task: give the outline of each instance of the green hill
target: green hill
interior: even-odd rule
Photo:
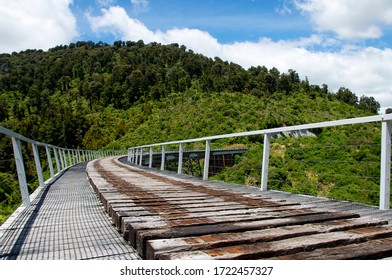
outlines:
[[[64,46],[57,46],[48,51],[32,50],[9,54],[0,54],[0,125],[37,140],[64,147],[92,149],[111,148],[124,148],[135,145],[220,134],[371,115],[377,113],[380,104],[371,97],[358,97],[348,89],[343,87],[336,93],[330,92],[327,85],[312,85],[306,78],[301,80],[297,71],[290,69],[284,73],[261,66],[244,69],[240,66],[217,58],[209,58],[176,44],[167,45],[117,41],[112,46],[104,43],[79,42]],[[15,168],[9,155],[13,152],[10,143],[0,136],[0,208],[10,211],[20,200],[15,179]],[[245,145],[251,149],[247,156],[238,159],[237,169],[258,168],[256,155],[262,144],[262,137],[249,137],[241,139],[230,139],[213,143],[213,147],[227,147],[233,145]],[[241,175],[244,171],[222,173],[218,178],[257,185],[257,176],[252,173]],[[349,135],[358,135],[357,140],[364,142],[374,141],[374,135],[379,135],[378,127],[370,126],[365,129],[356,127]],[[299,145],[295,139],[280,139],[276,143],[286,147],[285,152],[275,152],[282,160],[279,167],[282,172],[291,165],[286,162],[289,151],[287,147]],[[293,172],[278,176],[292,183],[276,184],[276,188],[298,187],[300,176],[296,179]],[[26,166],[29,186],[32,190],[35,186],[35,170],[30,158],[26,157]],[[329,130],[315,131],[320,137],[304,140],[309,142],[323,140],[322,145],[341,136],[327,135]],[[347,151],[339,159],[351,158],[354,151]],[[374,150],[368,150],[362,157],[367,158]]]

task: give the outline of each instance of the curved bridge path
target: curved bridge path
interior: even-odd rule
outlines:
[[[130,166],[116,157],[97,160],[88,163],[87,172],[90,181],[112,222],[143,259],[371,259],[390,258],[392,254],[392,228],[387,222],[392,219],[392,211],[381,211],[374,207],[357,204],[273,191],[261,192],[258,189],[218,182],[201,180],[182,175],[177,175]]]
[[[85,171],[86,163],[72,167],[45,189],[40,191],[29,207],[21,208],[14,219],[10,219],[1,227],[0,236],[0,259],[17,260],[75,260],[90,259],[119,260],[140,259],[137,253],[122,237],[112,225],[95,193],[88,182]]]

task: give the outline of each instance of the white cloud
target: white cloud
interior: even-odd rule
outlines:
[[[67,44],[77,36],[76,20],[69,7],[73,0],[38,0],[34,1],[28,0],[0,0],[0,53],[24,50],[25,49],[47,49],[56,45]]]
[[[346,39],[361,39],[378,38],[383,35],[383,25],[392,25],[392,1],[388,0],[376,0],[372,1],[366,0],[293,0],[296,7],[304,13],[309,15],[312,21],[316,26],[317,31],[324,32],[334,32],[339,38]]]
[[[148,0],[131,0],[131,3],[133,7],[134,12],[139,13],[144,12],[148,10],[149,3]]]
[[[96,0],[99,5],[105,7],[109,6],[117,2],[117,0]]]
[[[143,23],[135,19],[129,17],[124,8],[116,6],[105,9],[101,9],[102,15],[97,17],[87,14],[87,17],[90,23],[90,25],[93,31],[99,33],[104,32],[113,34],[120,37],[124,40],[135,40],[154,41],[154,33],[147,28]]]
[[[238,42],[227,44],[221,44],[207,32],[195,29],[183,29],[175,28],[165,31],[158,30],[154,31],[150,30],[140,21],[130,18],[124,9],[120,7],[112,7],[108,9],[102,9],[102,15],[97,17],[89,16],[89,20],[92,28],[95,32],[109,32],[118,36],[124,41],[128,40],[137,41],[141,39],[147,43],[155,41],[163,44],[174,43],[182,44],[196,52],[212,57],[218,56],[223,59],[237,63],[246,68],[253,66],[264,65],[268,68],[277,67],[282,73],[293,68],[303,79],[306,75],[311,83],[320,85],[327,84],[331,90],[337,91],[340,87],[348,87],[359,96],[364,95],[375,97],[383,106],[392,106],[392,85],[390,77],[392,70],[392,49],[380,49],[369,47],[355,47],[349,46],[339,51],[312,51],[314,45],[330,44],[330,38],[326,38],[321,35],[316,35],[291,41],[286,40],[276,41],[266,38],[261,39],[257,42]]]
[[[190,48],[209,56],[215,56],[220,50],[220,44],[209,33],[195,29],[179,29],[175,28],[164,32],[158,30],[154,32],[148,29],[143,23],[136,19],[131,18],[122,7],[115,6],[108,9],[101,9],[102,16],[96,16],[87,15],[90,24],[93,31],[98,33],[107,32],[114,34],[123,40],[131,40],[135,41],[142,40],[146,42],[159,42],[164,44],[175,43],[183,44]]]
[[[370,47],[345,51],[335,52],[316,52],[310,51],[303,47],[300,42],[296,47],[294,42],[281,41],[275,42],[267,39],[263,39],[257,43],[239,43],[231,45],[226,45],[223,52],[225,59],[229,59],[247,67],[254,65],[266,65],[268,68],[275,67],[282,71],[286,71],[289,69],[295,69],[303,78],[307,76],[311,83],[320,85],[325,83],[329,86],[331,90],[336,91],[341,87],[345,87],[349,88],[359,96],[365,95],[374,97],[385,106],[392,106],[392,84],[389,77],[392,72],[392,49],[388,49],[382,50]]]

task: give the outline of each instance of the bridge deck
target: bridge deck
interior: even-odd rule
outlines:
[[[89,164],[87,171],[91,182],[113,222],[122,234],[144,259],[370,259],[387,258],[392,256],[392,227],[387,224],[392,216],[392,211],[380,211],[376,208],[363,205],[271,191],[262,193],[258,189],[241,186],[234,187],[224,183],[207,181],[160,172],[152,172],[130,166],[120,162],[115,158],[110,159],[106,158]]]
[[[8,220],[1,228],[0,235],[0,259],[35,260],[54,260],[67,259],[71,260],[90,259],[112,259],[116,260],[139,259],[138,255],[132,247],[127,244],[117,230],[113,227],[96,195],[88,182],[85,172],[86,164],[80,164],[71,168],[56,181],[44,190],[40,192],[29,207],[24,208],[12,222]]]
[[[136,259],[140,258],[147,259],[369,259],[390,258],[392,254],[392,226],[387,225],[392,219],[392,211],[379,211],[376,207],[273,191],[261,192],[257,189],[213,181],[202,181],[196,178],[157,171],[153,172],[127,165],[116,158],[106,158],[90,162],[87,166],[87,173],[96,195],[86,180],[85,163],[73,167],[48,188],[39,194],[30,207],[25,208],[0,236],[0,259]]]

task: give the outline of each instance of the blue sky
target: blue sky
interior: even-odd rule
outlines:
[[[383,107],[392,106],[392,0],[202,0],[194,1],[166,0],[0,0],[0,53],[32,49],[44,49],[81,40],[103,41],[111,44],[114,40],[142,40],[147,43],[154,41],[164,44],[173,43],[183,44],[194,51],[212,57],[218,56],[225,60],[237,63],[247,69],[252,66],[264,65],[269,68],[277,67],[282,73],[294,68],[302,78],[308,77],[311,83],[321,85],[326,83],[333,92],[342,87],[348,87],[359,96],[365,95],[375,97]]]
[[[90,28],[83,20],[83,15],[86,10],[90,10],[92,15],[101,15],[100,9],[110,7],[110,3],[122,7],[132,17],[141,21],[151,30],[168,30],[176,27],[198,29],[207,31],[221,43],[228,43],[238,41],[256,41],[262,37],[268,37],[275,40],[295,38],[304,34],[309,34],[311,30],[310,26],[298,10],[294,10],[290,2],[282,0],[263,0],[213,1],[209,0],[189,1],[167,0],[139,1],[146,4],[132,5],[131,0],[121,0],[109,2],[105,4],[92,0],[87,1],[75,1],[71,7],[74,12],[79,14],[84,34],[83,37],[94,40],[101,39],[109,43],[117,39],[109,33],[102,37],[92,33]],[[290,13],[286,10],[290,8]]]

